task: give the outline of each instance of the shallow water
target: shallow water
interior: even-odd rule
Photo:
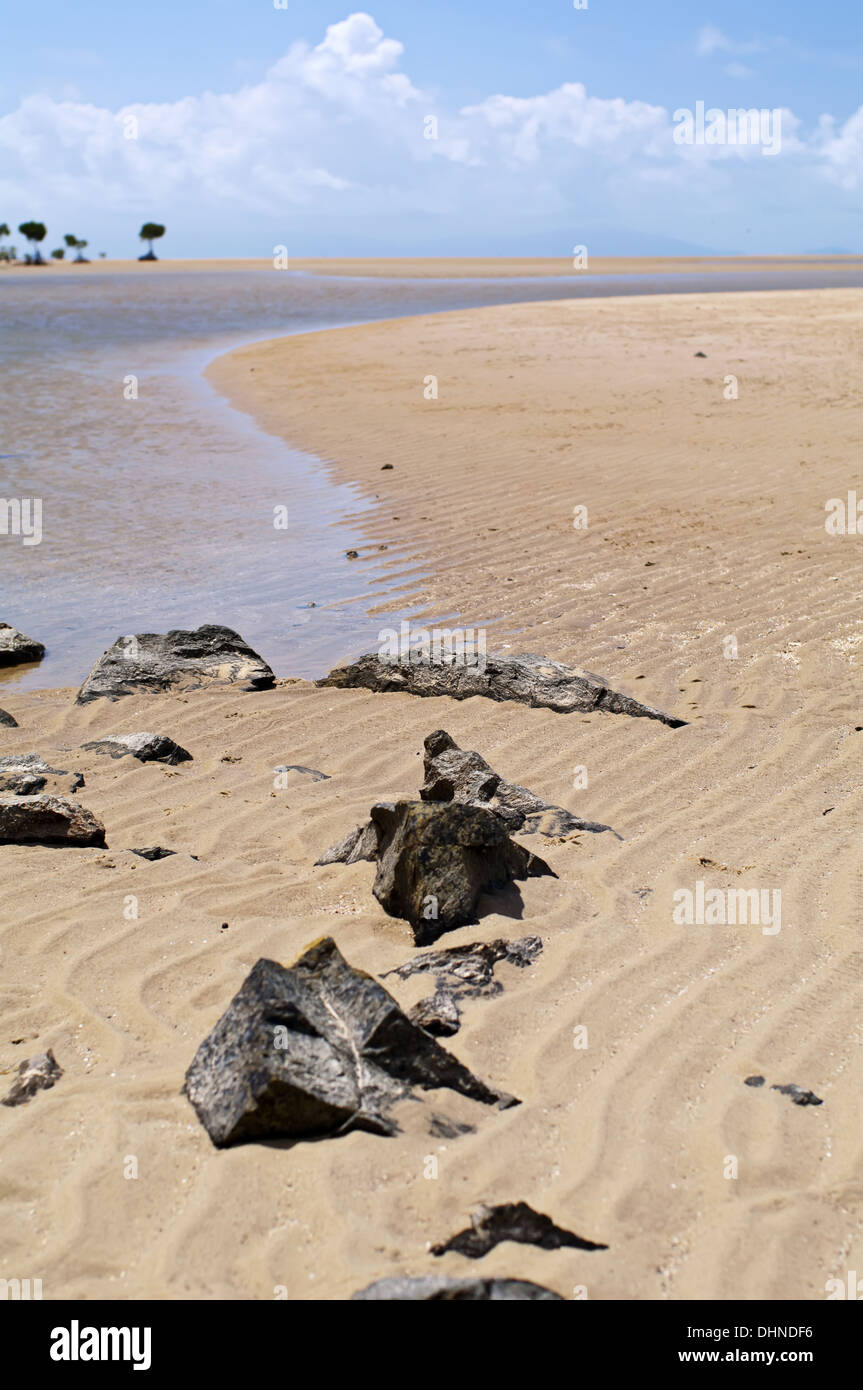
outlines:
[[[569,277],[562,279],[475,281],[349,279],[270,271],[122,273],[11,271],[0,274],[0,499],[42,499],[41,542],[26,546],[23,536],[0,532],[0,618],[45,643],[49,651],[40,665],[0,673],[0,689],[78,685],[101,652],[121,634],[219,622],[237,629],[283,675],[318,677],[337,661],[372,646],[380,629],[410,614],[371,618],[367,610],[395,590],[406,566],[384,567],[399,551],[348,562],[345,551],[362,546],[355,523],[378,506],[353,485],[334,482],[321,463],[268,435],[221,399],[200,375],[208,362],[221,352],[255,340],[366,321],[490,304],[599,295],[863,284],[860,269],[828,267],[802,272]],[[275,507],[288,507],[288,530],[273,527]],[[138,399],[123,399],[128,377],[136,377]]]

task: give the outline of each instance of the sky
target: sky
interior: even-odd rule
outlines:
[[[594,255],[863,251],[863,8],[860,0],[599,0],[372,0],[368,11],[334,0],[157,0],[132,6],[101,0],[42,0],[4,14],[0,60],[0,222],[44,221],[49,251],[68,231],[113,257],[139,254],[138,229],[145,220],[164,223],[163,256],[269,256],[281,245],[292,255],[571,255],[577,245]],[[765,113],[746,144],[730,140],[737,123],[708,114],[698,140],[697,103],[708,113],[744,109]]]

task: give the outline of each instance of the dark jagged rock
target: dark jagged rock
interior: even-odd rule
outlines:
[[[330,937],[313,944],[289,969],[265,958],[257,962],[225,1013],[198,1050],[187,1073],[184,1090],[215,1146],[279,1137],[300,1138],[341,1133],[358,1127],[382,1135],[394,1135],[398,1127],[388,1112],[397,1101],[411,1097],[414,1085],[424,1089],[447,1087],[486,1105],[508,1106],[519,1102],[485,1085],[421,1029],[411,1023],[381,984],[347,964]]]
[[[102,822],[91,812],[82,806],[56,796],[44,794],[25,796],[0,796],[0,843],[88,846],[105,846],[105,831]]]
[[[130,755],[142,762],[158,762],[170,765],[175,765],[193,759],[190,753],[167,736],[149,732],[139,732],[134,734],[110,736],[83,744],[83,749],[107,755],[115,759]]]
[[[818,1106],[824,1102],[811,1091],[792,1083],[793,1084],[772,1085],[771,1089],[779,1092],[790,1097],[795,1105],[804,1107],[809,1105]]]
[[[434,802],[458,802],[463,804],[486,806],[500,818],[510,833],[520,832],[526,835],[540,833],[550,837],[563,837],[577,831],[616,833],[608,826],[583,819],[562,808],[551,805],[524,787],[507,782],[476,752],[461,750],[446,730],[437,730],[424,739],[424,783],[420,790],[421,799]]]
[[[5,667],[40,661],[45,656],[45,645],[26,636],[3,621],[0,625],[0,667]]]
[[[330,780],[330,775],[314,769],[311,769],[301,765],[280,765],[273,769],[277,773],[284,773],[295,772],[302,775],[311,777],[313,781]]]
[[[9,1093],[2,1102],[3,1106],[13,1107],[26,1103],[40,1090],[52,1088],[64,1073],[50,1048],[48,1051],[20,1062],[15,1080]]]
[[[334,669],[317,685],[344,688],[363,688],[384,692],[399,691],[424,697],[445,696],[460,700],[480,695],[497,701],[512,700],[532,707],[547,708],[561,713],[605,711],[658,720],[672,727],[680,727],[687,723],[610,688],[604,679],[580,668],[570,667],[535,654],[525,654],[517,657],[489,656],[483,666],[467,664],[455,653],[444,652],[441,660],[404,662],[372,652],[366,654],[350,665]]]
[[[444,1276],[423,1276],[415,1278],[398,1276],[379,1280],[352,1295],[352,1301],[565,1301],[561,1295],[529,1281],[505,1278],[452,1278]]]
[[[323,854],[315,863],[316,867],[336,863],[352,864],[359,861],[375,862],[378,840],[378,830],[374,823],[370,821],[363,825],[357,826],[340,841]]]
[[[432,1253],[438,1257],[452,1250],[472,1259],[480,1258],[500,1243],[509,1240],[519,1243],[535,1245],[548,1251],[566,1247],[592,1251],[605,1250],[609,1246],[586,1240],[558,1226],[548,1217],[535,1211],[526,1203],[520,1202],[480,1208],[471,1217],[472,1225],[446,1242],[432,1247]]]
[[[554,873],[545,862],[509,838],[500,820],[490,810],[458,804],[403,801],[396,803],[379,803],[371,808],[371,821],[377,828],[377,872],[372,892],[388,914],[408,920],[413,929],[415,945],[429,944],[446,931],[475,920],[475,907],[481,895],[504,887],[513,880]]]
[[[94,666],[78,692],[77,703],[82,704],[101,697],[114,700],[138,691],[193,690],[205,685],[239,683],[246,691],[270,689],[276,681],[272,670],[234,630],[220,625],[206,624],[195,630],[172,630],[165,634],[143,634],[119,638]]]
[[[73,793],[85,785],[83,775],[50,767],[37,753],[0,756],[0,795],[9,794],[21,796],[31,796],[47,791],[51,793],[64,795]]]
[[[173,856],[177,853],[170,849],[160,846],[148,846],[150,847],[133,848],[129,851],[137,856],[149,861],[156,861]]]
[[[382,979],[393,973],[403,980],[419,973],[432,973],[435,979],[435,992],[415,1006],[408,1015],[412,1020],[436,1036],[452,1036],[457,1032],[461,1022],[458,1000],[475,997],[491,997],[501,993],[503,987],[494,974],[494,966],[503,959],[522,969],[532,964],[543,948],[539,936],[528,936],[516,941],[497,939],[489,943],[477,943],[425,953],[383,975]]]
[[[0,708],[0,726],[9,727],[18,727],[18,723],[11,714]]]

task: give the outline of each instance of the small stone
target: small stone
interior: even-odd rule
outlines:
[[[177,854],[173,850],[160,846],[148,846],[150,847],[133,848],[129,851],[137,856],[149,861],[157,861]]]
[[[359,558],[359,552],[355,550],[348,550],[346,553],[346,558],[353,560]]]
[[[803,1107],[811,1105],[816,1106],[823,1104],[823,1100],[811,1091],[792,1083],[793,1084],[774,1085],[770,1088],[790,1097],[795,1105]]]
[[[763,1086],[765,1083],[765,1078],[761,1075],[753,1075],[746,1078],[744,1082],[745,1085],[755,1088]]]
[[[274,768],[275,773],[284,773],[295,772],[301,775],[310,777],[314,781],[330,780],[330,775],[318,770],[313,769],[300,765],[280,765]]]
[[[0,726],[9,727],[18,727],[18,723],[11,714],[0,708]]]
[[[142,762],[158,762],[170,765],[174,765],[193,759],[191,754],[167,736],[149,732],[140,732],[135,734],[110,736],[81,745],[83,749],[107,755],[115,759],[131,755]]]
[[[2,1102],[4,1106],[13,1107],[26,1103],[40,1090],[51,1089],[64,1073],[50,1049],[48,1051],[25,1060],[19,1064],[16,1078],[10,1091]]]

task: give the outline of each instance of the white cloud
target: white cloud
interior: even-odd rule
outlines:
[[[140,214],[193,230],[197,250],[217,222],[248,229],[265,222],[341,225],[383,227],[394,241],[411,219],[425,218],[457,237],[464,228],[570,225],[582,219],[650,226],[677,237],[715,236],[718,208],[732,238],[737,205],[747,208],[745,226],[751,225],[763,200],[768,228],[772,208],[798,204],[813,218],[830,214],[819,190],[831,186],[837,214],[846,215],[846,193],[863,183],[863,108],[840,126],[828,116],[808,139],[790,111],[783,115],[781,156],[764,160],[758,148],[674,144],[674,92],[667,108],[633,98],[592,96],[579,81],[528,98],[497,94],[458,110],[417,87],[402,69],[403,45],[385,35],[370,14],[356,13],[328,27],[321,43],[295,43],[262,77],[231,92],[191,95],[174,102],[135,104],[114,112],[83,102],[33,94],[0,120],[0,209],[9,222],[31,216],[89,226],[104,212],[114,226]],[[751,52],[708,25],[698,40],[704,54]],[[424,139],[424,120],[434,113],[440,138]],[[130,116],[137,121],[138,139],[123,134]]]

